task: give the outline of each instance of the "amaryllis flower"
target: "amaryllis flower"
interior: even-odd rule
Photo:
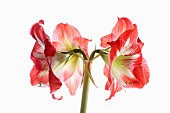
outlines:
[[[87,48],[89,40],[85,38],[82,38],[78,30],[74,27],[68,24],[64,24],[62,23],[58,24],[54,30],[51,42],[49,37],[45,32],[42,26],[44,23],[43,19],[38,23],[34,24],[32,28],[30,33],[32,36],[36,41],[33,50],[31,54],[31,58],[35,64],[30,74],[31,80],[32,85],[41,84],[45,84],[50,86],[50,90],[52,94],[54,92],[61,87],[63,81],[67,86],[71,95],[74,95],[76,91],[82,80],[84,67],[84,61],[85,63],[88,56],[88,48]]]
[[[44,86],[42,85],[49,86],[50,88],[50,93],[52,93],[58,90],[62,85],[62,84],[58,78],[54,75],[51,68],[51,64],[53,63],[52,57],[56,54],[56,51],[52,44],[51,45],[50,39],[46,33],[44,31],[43,27],[40,25],[45,23],[44,22],[42,19],[39,23],[35,23],[32,27],[30,33],[31,35],[36,41],[34,45],[33,49],[31,53],[31,58],[34,63],[34,65],[30,73],[31,83],[33,86],[39,84],[39,86]]]
[[[67,52],[70,54],[63,54],[57,53],[59,54],[54,57],[55,62],[53,62],[53,66],[52,68],[54,72],[54,73],[61,81],[65,82],[65,83],[67,86],[71,95],[74,95],[78,87],[82,80],[83,74],[83,65],[84,59],[81,53],[77,52],[78,53],[73,53],[70,51],[76,49],[80,49],[85,52],[83,53],[85,54],[84,56],[88,57],[88,48],[87,48],[89,40],[85,38],[82,38],[78,30],[74,27],[72,25],[60,23],[60,24],[57,25],[53,33],[53,44],[57,51],[62,53],[63,52]],[[58,59],[62,59],[63,60],[58,60]]]
[[[111,99],[114,96],[116,92],[120,91],[123,88],[143,88],[143,86],[149,82],[149,77],[150,75],[148,66],[146,61],[143,57],[141,51],[142,53],[142,48],[144,44],[141,41],[138,36],[137,26],[131,22],[128,18],[119,18],[117,23],[110,34],[101,38],[101,46],[105,48],[106,47],[110,47],[110,50],[108,55],[109,61],[109,63],[105,65],[104,69],[104,73],[108,78],[108,80],[106,84],[106,90],[110,90],[112,92],[111,93],[108,99],[105,100]]]

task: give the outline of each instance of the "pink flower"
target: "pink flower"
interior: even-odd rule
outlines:
[[[143,86],[149,82],[149,77],[150,75],[148,66],[146,61],[143,57],[141,52],[144,44],[141,41],[138,36],[137,26],[131,22],[128,18],[119,18],[117,23],[113,29],[111,34],[108,35],[101,38],[101,46],[105,48],[106,47],[110,47],[109,56],[109,62],[104,68],[104,73],[108,80],[106,84],[106,90],[110,90],[112,92],[111,93],[108,99],[105,100],[111,99],[114,96],[116,92],[120,91],[123,88],[143,88]]]
[[[61,81],[65,82],[65,83],[67,86],[71,95],[74,95],[76,91],[82,80],[83,74],[83,63],[84,61],[81,54],[79,53],[74,53],[72,54],[59,54],[55,56],[55,60],[56,59],[53,65],[53,69],[54,73]],[[91,41],[85,38],[82,38],[78,30],[74,27],[68,24],[65,24],[61,23],[57,25],[53,33],[53,44],[57,51],[62,52],[68,52],[71,50],[78,49],[82,49],[85,53],[88,58],[88,42]],[[62,59],[63,60],[58,60],[58,59]]]
[[[45,32],[42,26],[44,23],[43,19],[38,22],[40,23],[36,23],[32,26],[30,34],[36,41],[36,42],[33,49],[31,54],[31,58],[34,62],[34,66],[30,74],[31,80],[31,84],[33,85],[40,84],[44,84],[50,87],[50,92],[52,93],[56,91],[61,87],[63,81],[67,86],[71,95],[74,95],[76,91],[82,80],[84,67],[83,64],[85,61],[81,53],[77,52],[74,52],[75,49],[80,49],[85,52],[85,56],[88,57],[88,48],[87,48],[89,40],[85,38],[82,38],[78,30],[74,27],[68,24],[64,24],[62,23],[58,24],[54,30],[52,40],[51,42],[49,37]],[[53,94],[53,98],[55,98],[54,96]]]

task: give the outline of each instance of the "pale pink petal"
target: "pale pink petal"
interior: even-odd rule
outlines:
[[[79,63],[79,56],[75,54],[73,55],[68,59],[70,60],[66,60],[68,61],[62,63],[61,66],[62,67],[58,67],[60,68],[55,70],[55,75],[59,77],[61,81],[65,81],[69,79],[74,73],[75,72],[77,67]]]
[[[82,78],[82,77],[77,71],[66,81],[65,82],[68,88],[71,95],[75,95],[75,93],[77,89],[81,82]]]
[[[109,68],[105,65],[103,69],[104,74],[107,78],[109,74]]]
[[[112,34],[107,34],[109,35],[104,36],[100,39],[101,41],[101,42],[100,46],[104,48],[108,47],[110,45],[106,43],[113,41],[113,37]]]
[[[57,51],[61,51],[65,49],[65,48],[60,42],[54,41],[56,42],[52,42],[52,45],[55,47]]]
[[[63,76],[65,80],[64,80],[66,85],[68,88],[71,95],[74,95],[76,91],[82,80],[83,72],[83,68],[82,64],[83,65],[81,61],[79,61],[78,56],[74,56],[73,59],[69,59],[71,60],[72,65],[69,65],[66,63],[67,64],[63,67],[65,68],[66,65],[66,67],[66,69],[64,73],[63,71]],[[65,73],[68,72],[69,70],[70,72],[69,73]],[[71,70],[73,70],[72,71],[71,73]],[[73,68],[71,69],[69,68]]]
[[[76,48],[80,47],[85,53],[87,57],[88,55],[88,42],[92,41],[86,38],[79,37],[75,37],[73,40],[73,46]]]
[[[56,42],[60,43],[65,49],[70,49],[72,46],[73,39],[76,37],[81,37],[79,31],[74,27],[72,25],[60,23],[61,24],[58,24],[53,32],[53,41]]]

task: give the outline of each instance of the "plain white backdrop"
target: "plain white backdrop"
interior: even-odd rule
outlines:
[[[0,0],[0,59],[1,69],[0,96],[0,113],[13,113],[11,112],[20,113],[33,113],[37,112],[42,113],[79,113],[81,100],[81,92],[82,88],[78,88],[75,96],[70,96],[64,85],[61,90],[56,93],[56,96],[64,96],[63,100],[59,101],[52,99],[49,93],[49,88],[42,88],[32,87],[30,83],[29,73],[33,65],[32,61],[30,59],[30,54],[35,41],[29,34],[29,30],[33,24],[41,19],[45,20],[45,28],[49,36],[52,36],[53,30],[58,23],[68,23],[76,27],[80,32],[82,36],[93,40],[93,42],[89,44],[89,54],[95,47],[100,48],[100,38],[105,35],[109,34],[117,21],[117,17],[127,17],[132,20],[132,22],[137,24],[140,39],[145,43],[143,50],[143,56],[147,59],[150,70],[150,82],[142,89],[126,89],[116,94],[116,96],[109,101],[104,100],[109,96],[109,92],[104,90],[104,84],[107,80],[103,75],[103,68],[104,64],[100,57],[94,61],[92,71],[94,79],[99,88],[96,88],[92,83],[90,87],[87,113],[150,113],[148,112],[166,113],[170,112],[169,106],[170,96],[169,82],[170,58],[170,45],[169,41],[170,35],[170,17],[168,0],[110,0],[111,1],[103,0],[87,0],[83,1],[77,0],[68,1],[50,0],[46,1],[38,0],[14,0],[16,1],[8,0],[4,1]]]

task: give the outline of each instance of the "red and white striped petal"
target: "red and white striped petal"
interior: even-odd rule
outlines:
[[[135,77],[138,81],[139,82],[136,87],[140,88],[144,88],[142,87],[149,82],[150,73],[149,70],[146,60],[143,58],[142,60],[142,64],[140,66],[136,66],[133,70],[133,73]]]
[[[30,32],[31,36],[42,46],[44,46],[45,40],[48,39],[49,41],[50,38],[49,37],[45,32],[42,26],[43,23],[44,25],[44,21],[42,20],[38,21],[40,22],[34,24],[31,29]]]
[[[122,89],[122,88],[118,81],[113,78],[112,79],[112,83],[111,83],[109,88],[110,92],[110,94],[109,98],[106,99],[106,101],[111,99],[116,93],[117,92],[121,91]]]
[[[30,75],[31,85],[33,85],[33,86],[38,84],[42,85],[40,84],[47,84],[49,80],[48,77],[48,73],[49,75],[48,70],[46,70],[42,71],[38,69],[34,66],[33,67],[31,71],[30,70]]]
[[[138,35],[137,27],[134,23],[134,28],[133,29],[129,29],[123,32],[118,38],[124,41],[125,42],[123,46],[122,44],[123,47],[130,45],[129,44],[137,43]]]
[[[117,40],[118,37],[125,31],[131,29],[133,29],[134,26],[133,25],[131,21],[132,20],[127,19],[129,18],[122,17],[124,18],[118,18],[118,20],[115,26],[112,30],[113,38],[114,38],[113,41]]]
[[[115,41],[121,36],[119,35],[125,34],[123,35],[128,35],[129,33],[128,29],[129,30],[130,30],[134,29],[134,25],[132,24],[131,20],[128,19],[128,18],[122,17],[124,18],[118,18],[118,20],[115,26],[112,30],[111,34],[109,34],[101,38],[101,44],[100,45],[105,48],[109,46],[108,43],[108,42]],[[124,33],[125,32],[127,33]]]
[[[30,55],[32,61],[33,61],[36,68],[42,71],[48,68],[48,64],[44,54],[44,51],[41,45],[37,42],[35,42],[34,46],[31,53],[31,57]]]
[[[120,83],[116,80],[118,79],[116,79],[109,74],[111,74],[109,69],[105,64],[104,70],[104,74],[107,78],[108,76],[108,81],[107,81],[105,86],[105,90],[110,90],[111,93],[110,94],[109,98],[105,99],[107,100],[111,99],[115,94],[116,92],[121,91],[121,88],[122,90]]]
[[[61,80],[57,78],[54,74],[51,68],[50,66],[49,71],[49,79],[50,93],[56,92],[59,88],[60,90],[60,88],[62,85],[61,81],[59,81]]]

